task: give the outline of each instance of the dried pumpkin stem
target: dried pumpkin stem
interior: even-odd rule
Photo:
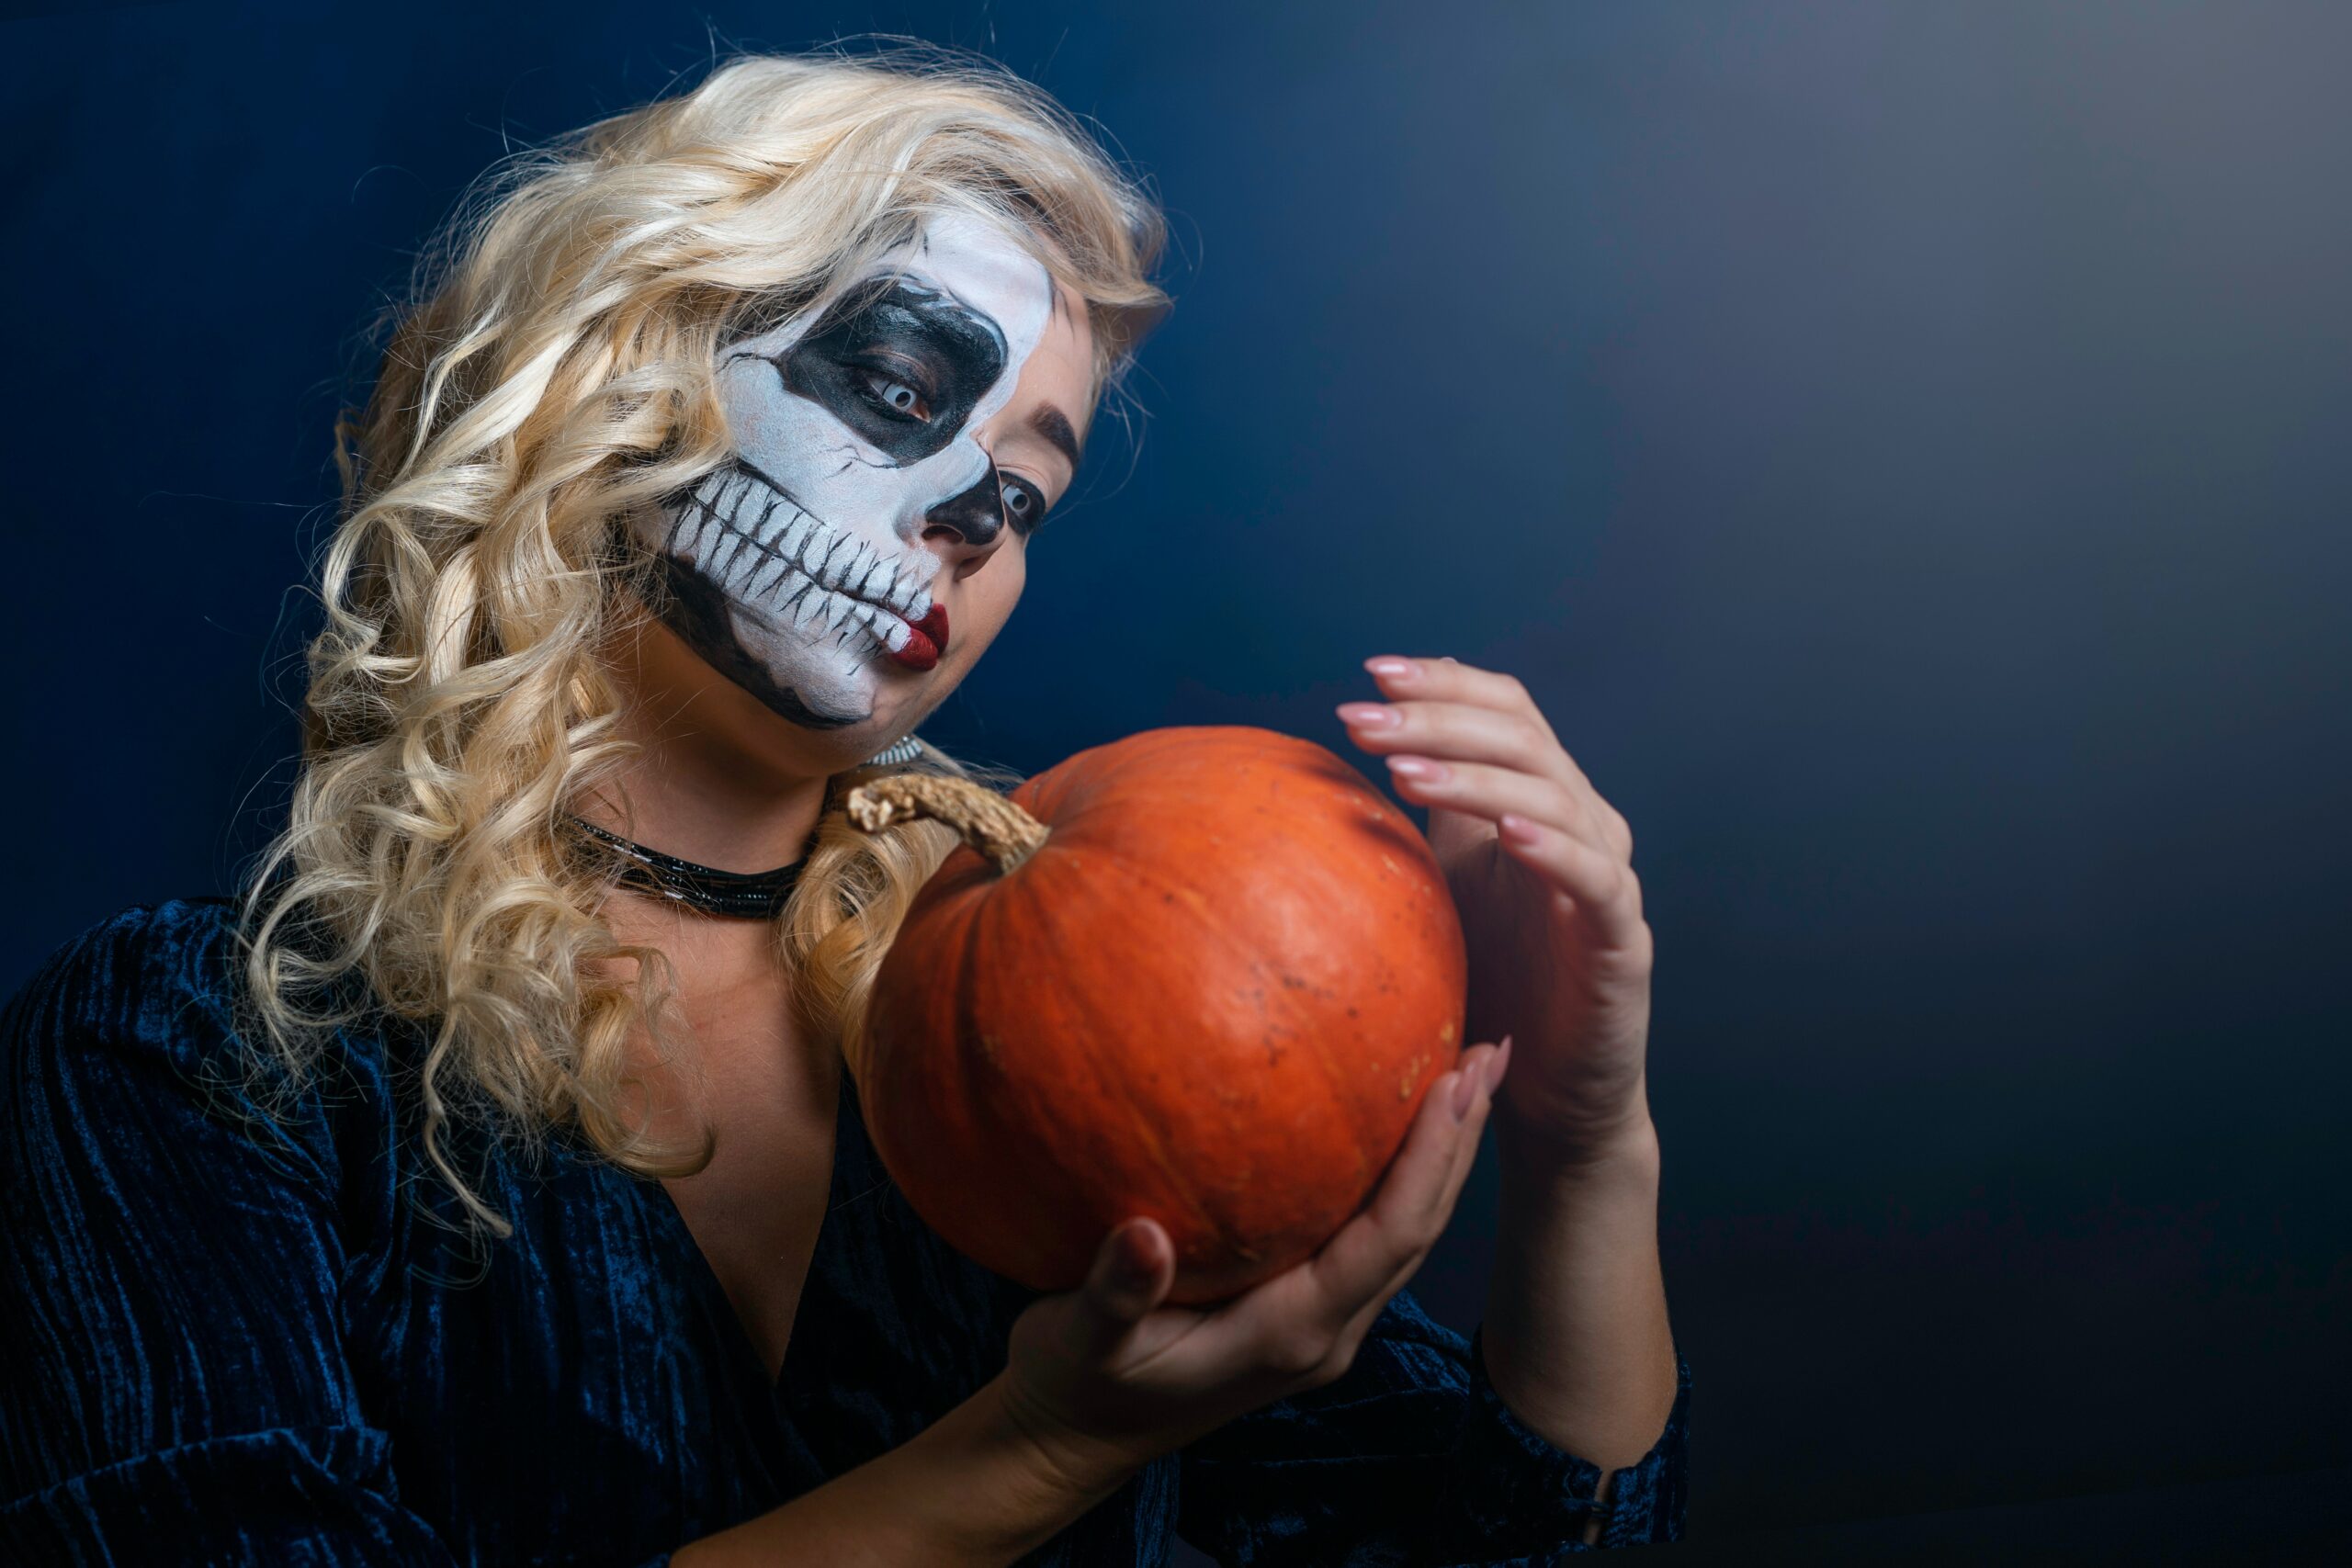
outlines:
[[[849,818],[861,829],[872,833],[899,822],[930,817],[956,829],[971,847],[988,857],[1001,875],[1013,871],[1046,841],[1050,829],[1009,798],[970,780],[938,774],[895,774],[863,784],[851,790],[845,804]]]

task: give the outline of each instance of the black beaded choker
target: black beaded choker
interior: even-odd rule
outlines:
[[[711,915],[741,919],[773,919],[782,911],[806,863],[805,858],[770,872],[740,874],[707,867],[641,846],[575,817],[572,824],[614,852],[620,885],[663,897]]]

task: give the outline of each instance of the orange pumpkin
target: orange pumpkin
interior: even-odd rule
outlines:
[[[967,781],[900,773],[853,791],[851,815],[870,830],[913,814],[956,823],[967,838],[919,893],[882,966],[852,1069],[876,1149],[918,1213],[947,1241],[986,1267],[1040,1291],[1075,1288],[1107,1232],[1132,1213],[1155,1217],[1173,1238],[1179,1267],[1171,1301],[1224,1299],[1310,1256],[1359,1208],[1398,1148],[1425,1092],[1463,1050],[1464,939],[1442,874],[1418,828],[1360,773],[1321,746],[1256,728],[1207,727],[1157,729],[1080,753],[1002,796]]]

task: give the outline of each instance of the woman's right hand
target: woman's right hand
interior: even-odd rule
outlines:
[[[1162,1307],[1175,1273],[1173,1243],[1157,1221],[1132,1218],[1108,1235],[1082,1287],[1033,1303],[1013,1324],[1003,1390],[1005,1412],[1051,1464],[1083,1481],[1132,1471],[1276,1398],[1333,1382],[1346,1371],[1381,1307],[1410,1278],[1444,1228],[1473,1162],[1502,1066],[1502,1046],[1474,1046],[1427,1094],[1405,1142],[1369,1202],[1311,1258],[1211,1309]]]

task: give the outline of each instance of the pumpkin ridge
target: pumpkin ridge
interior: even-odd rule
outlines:
[[[1320,1065],[1330,1093],[1353,1135],[1350,1141],[1356,1159],[1356,1179],[1361,1180],[1367,1175],[1365,1152],[1367,1130],[1354,1110],[1357,1101],[1340,1068],[1318,1031],[1306,1028],[1285,987],[1269,987],[1268,996],[1281,995],[1283,1008],[1293,1012],[1292,1024],[1299,1037],[1309,1042],[1312,1057]],[[1182,908],[1196,930],[1210,933],[1218,943],[1250,960],[1260,957],[1231,933],[1203,917],[1186,901],[1178,897],[1169,908]],[[1096,846],[1102,858],[1156,892],[1171,893],[1177,891],[1144,866],[1102,846]]]
[[[989,1085],[982,1105],[986,1118],[974,1121],[991,1131],[1006,1122],[1035,1119],[1038,1111],[1036,1089],[1018,1074],[1008,1074],[993,1064],[989,1042],[977,1026],[969,1038],[960,1038],[951,1057],[957,1073],[952,1092],[968,1100],[974,1099],[974,1085]],[[961,1021],[977,1021],[985,1010],[984,992],[992,974],[989,907],[983,902],[967,899],[962,913],[961,952],[956,954],[957,985],[952,1018]],[[1045,1187],[1040,1176],[1064,1177],[1068,1172],[1054,1149],[1041,1154],[1034,1143],[1009,1139],[1007,1151],[1034,1190]],[[1001,874],[991,870],[985,874],[993,879]]]
[[[1085,1059],[1097,1069],[1093,1080],[1096,1089],[1107,1097],[1114,1096],[1125,1108],[1139,1135],[1139,1144],[1153,1165],[1167,1178],[1170,1188],[1196,1221],[1215,1234],[1228,1250],[1245,1254],[1249,1249],[1221,1218],[1207,1208],[1170,1158],[1165,1145],[1131,1093],[1130,1086],[1120,1074],[1100,1072],[1100,1055],[1088,1052]],[[1066,1004],[1084,1016],[1091,1030],[1102,1038],[1116,1032],[1103,1027],[1092,998],[1077,987],[1060,989]],[[1035,897],[1027,914],[1034,919],[1041,919],[1052,929],[1057,948],[1063,942],[1060,899]],[[1071,852],[1065,849],[1060,860],[1066,864]]]
[[[953,1017],[978,1031],[982,1020],[994,1012],[993,979],[1004,971],[1001,906],[992,900],[1024,896],[1032,883],[1014,889],[1006,877],[991,869],[982,886],[988,897],[970,904],[967,942],[959,960],[958,1002]],[[985,1080],[992,1084],[989,1134],[1063,1120],[1054,1112],[1060,1100],[1020,1074],[995,1067],[983,1075],[975,1069],[974,1053],[987,1051],[978,1034],[961,1043],[956,1055],[962,1076],[956,1092],[967,1093],[970,1083]],[[1073,1168],[1067,1145],[1058,1135],[1053,1142],[1015,1136],[1006,1139],[1010,1156],[1024,1174],[1021,1184],[1032,1191],[1083,1191],[1089,1184],[1086,1173]],[[1082,1054],[1098,1089],[1102,1083],[1098,1054]],[[1080,1266],[1100,1241],[1099,1235],[1085,1248]],[[1064,1238],[1058,1226],[1052,1246],[1057,1250]],[[1050,901],[1035,900],[1042,908]]]

